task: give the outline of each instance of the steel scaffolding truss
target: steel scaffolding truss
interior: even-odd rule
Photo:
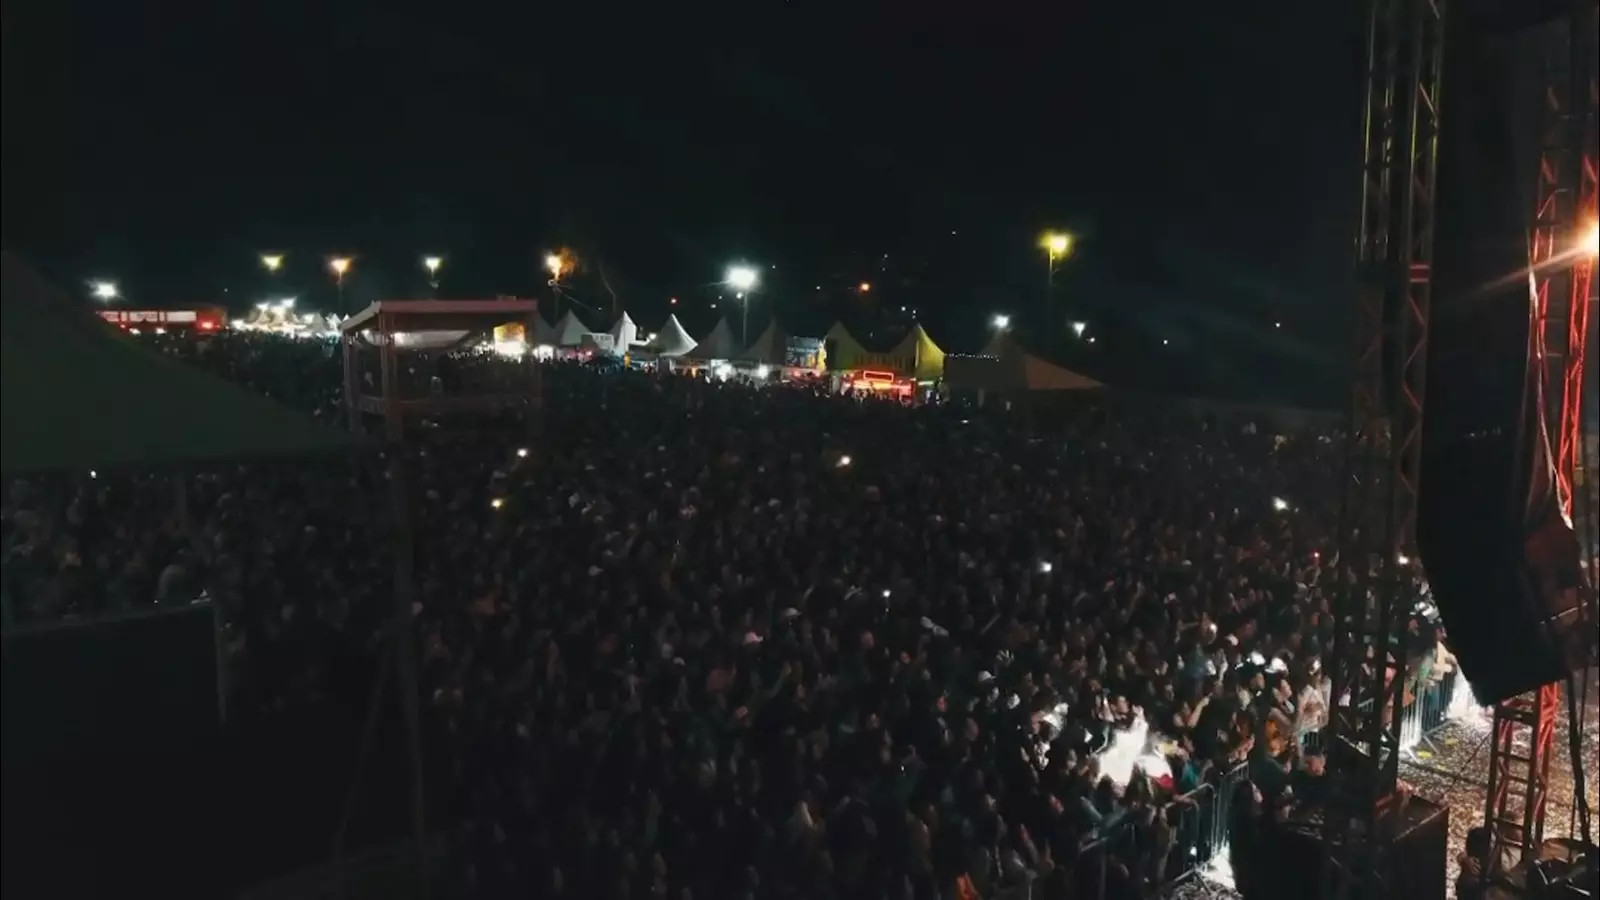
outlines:
[[[1341,589],[1335,612],[1337,628],[1330,668],[1335,700],[1332,733],[1350,757],[1336,770],[1323,832],[1328,859],[1324,890],[1327,897],[1378,896],[1384,846],[1380,819],[1398,781],[1401,711],[1407,679],[1405,637],[1409,598],[1403,593],[1401,563],[1415,529],[1432,274],[1439,103],[1446,0],[1372,0],[1369,23],[1362,203],[1356,256],[1362,283],[1356,310],[1353,381],[1349,416],[1347,474],[1341,526]]]
[[[1492,844],[1489,859],[1501,859],[1503,848],[1517,847],[1518,862],[1535,858],[1542,844],[1551,759],[1562,694],[1557,685],[1552,684],[1534,693],[1498,704],[1495,710],[1485,820],[1490,829]]]
[[[1594,219],[1594,38],[1582,32],[1594,26],[1592,15],[1586,24],[1581,14],[1546,30],[1549,40],[1542,52],[1543,77],[1539,163],[1535,185],[1535,205],[1530,232],[1530,269],[1533,279],[1534,357],[1538,365],[1545,418],[1551,430],[1550,443],[1556,470],[1558,494],[1564,510],[1570,514],[1573,495],[1572,477],[1579,448],[1582,383],[1587,333],[1589,287],[1594,263],[1581,240]]]
[[[1540,156],[1530,237],[1533,315],[1532,354],[1555,471],[1555,488],[1564,513],[1576,520],[1587,514],[1575,489],[1577,464],[1582,448],[1582,402],[1595,261],[1582,240],[1596,219],[1596,129],[1600,91],[1596,83],[1596,4],[1575,2],[1572,20],[1549,30],[1553,40],[1544,49]],[[1515,847],[1518,863],[1534,859],[1542,845],[1550,766],[1562,698],[1560,683],[1552,683],[1533,693],[1501,703],[1495,708],[1489,785],[1484,812],[1493,843],[1489,859],[1499,860],[1504,848]]]

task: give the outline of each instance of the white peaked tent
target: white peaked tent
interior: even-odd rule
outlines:
[[[649,349],[661,356],[668,357],[684,356],[695,348],[695,341],[688,335],[675,315],[671,315],[649,345]]]
[[[614,350],[618,353],[625,353],[631,346],[637,342],[638,330],[637,326],[628,313],[624,312],[611,329],[610,333],[613,339]]]
[[[258,307],[253,307],[243,320],[243,324],[250,326],[254,326],[259,324],[264,320],[263,310]]]
[[[311,332],[318,334],[323,334],[332,332],[334,328],[325,317],[318,313],[314,313],[309,316],[304,324],[306,329]]]
[[[691,355],[697,359],[711,360],[716,359],[727,360],[737,355],[740,349],[726,318],[721,318],[711,330],[695,347]]]
[[[740,359],[746,361],[779,366],[787,364],[787,353],[788,335],[779,328],[775,319],[766,328],[751,346],[744,353]]]
[[[570,308],[567,312],[553,328],[552,343],[560,347],[574,347],[580,344],[584,335],[590,333],[588,329]]]
[[[550,346],[555,344],[555,331],[542,314],[535,314],[533,318],[533,335],[524,335],[525,341],[531,346]]]

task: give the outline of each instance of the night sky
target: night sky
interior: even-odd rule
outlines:
[[[1299,361],[1339,355],[1347,316],[1359,139],[1361,50],[1357,12],[1340,3],[1065,3],[1018,7],[943,5],[750,2],[685,14],[698,4],[574,4],[578,12],[394,10],[343,2],[54,4],[28,0],[4,8],[4,241],[73,289],[94,277],[115,278],[134,305],[224,302],[239,308],[272,292],[331,307],[327,254],[356,256],[348,303],[424,294],[423,253],[447,256],[441,296],[541,293],[546,250],[571,246],[584,262],[578,296],[604,307],[599,271],[646,328],[660,322],[673,295],[691,332],[710,325],[721,272],[735,259],[761,264],[765,280],[755,306],[807,324],[841,317],[890,328],[904,305],[950,350],[975,350],[994,312],[1033,317],[1045,301],[1044,229],[1067,229],[1080,239],[1057,279],[1056,303],[1127,351],[1208,354],[1230,347]],[[288,254],[287,270],[271,286],[255,260],[266,249]]]

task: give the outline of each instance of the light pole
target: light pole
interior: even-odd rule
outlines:
[[[431,290],[436,292],[439,286],[438,273],[444,262],[443,258],[437,255],[424,257],[422,261],[424,267],[429,274],[429,282]]]
[[[561,288],[561,278],[570,267],[569,262],[562,253],[549,253],[545,259],[545,266],[551,275],[548,284],[552,291],[552,298],[553,302],[551,314],[558,317],[560,312]]]
[[[1045,303],[1047,334],[1053,334],[1053,291],[1054,275],[1059,261],[1067,256],[1071,252],[1072,240],[1068,234],[1051,232],[1042,236],[1041,243],[1047,254],[1047,279]]]
[[[353,262],[349,257],[337,256],[329,259],[328,266],[335,276],[337,291],[337,302],[339,315],[344,315],[343,296],[343,282]]]
[[[749,294],[758,286],[759,274],[755,268],[747,265],[730,266],[726,273],[725,283],[734,289],[741,305],[741,347],[748,347],[748,312]]]
[[[259,257],[261,263],[268,273],[277,274],[281,268],[285,257],[281,254],[271,253],[269,254],[263,254]]]
[[[992,319],[992,325],[998,331],[1004,332],[1009,329],[1011,322],[1011,317],[1006,314],[995,314]]]
[[[117,283],[107,280],[98,280],[90,283],[91,295],[101,303],[111,303],[121,298]]]

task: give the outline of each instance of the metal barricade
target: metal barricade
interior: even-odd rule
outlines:
[[[1225,861],[1228,851],[1232,799],[1238,788],[1248,777],[1248,764],[1241,764],[1229,770],[1216,780],[1182,796],[1177,831],[1163,875],[1163,884],[1170,886],[1194,876],[1215,862]]]
[[[1401,712],[1400,749],[1404,752],[1427,744],[1431,735],[1449,722],[1455,693],[1460,679],[1446,678],[1438,681],[1432,681],[1409,694]],[[1322,753],[1325,749],[1326,728],[1304,730],[1299,735],[1299,745],[1302,756]]]

